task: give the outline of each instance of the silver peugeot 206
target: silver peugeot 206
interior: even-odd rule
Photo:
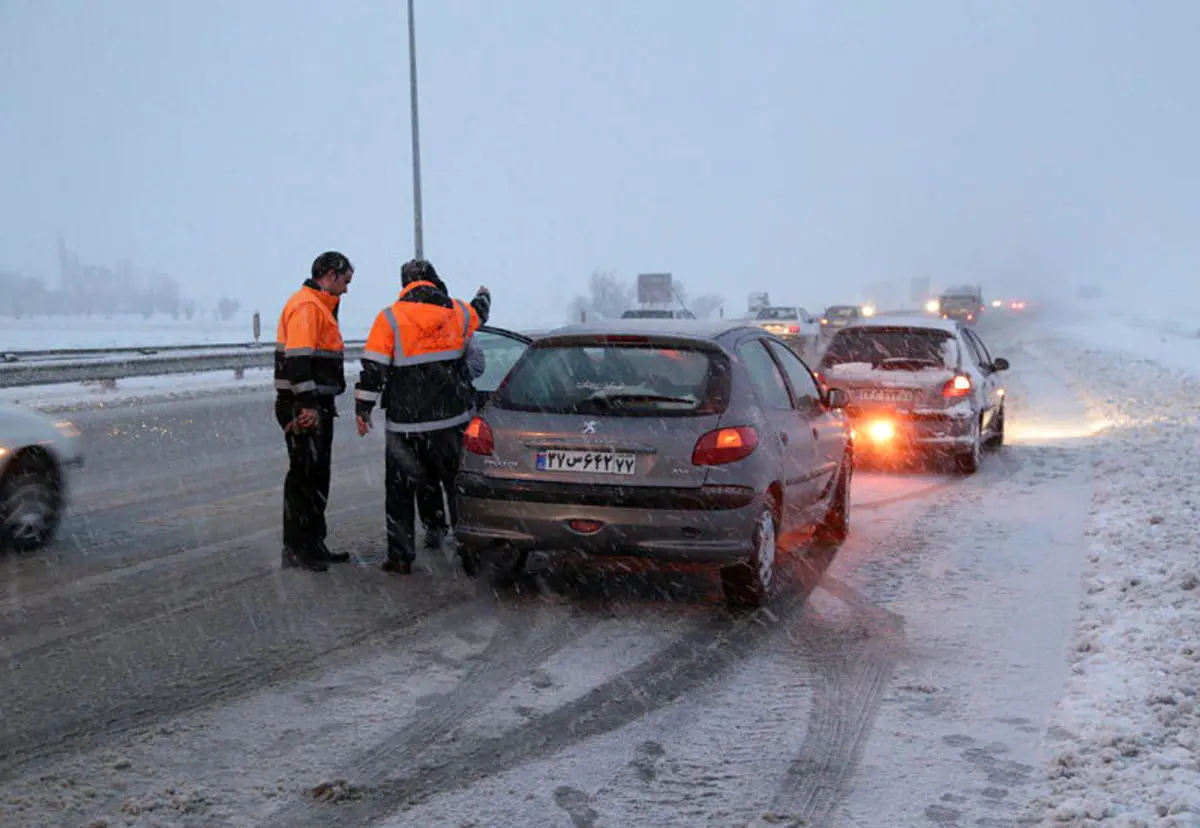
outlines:
[[[847,400],[843,392],[822,393],[809,367],[776,336],[745,324],[668,320],[623,320],[562,328],[541,337],[526,350],[466,430],[463,463],[456,484],[458,519],[455,532],[464,569],[475,575],[483,558],[515,555],[520,567],[532,550],[719,565],[726,598],[731,606],[757,606],[769,595],[776,580],[777,549],[793,550],[793,537],[835,547],[848,533],[853,450],[851,432],[841,410]]]

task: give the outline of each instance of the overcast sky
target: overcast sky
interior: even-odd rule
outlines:
[[[426,252],[455,292],[468,297],[481,281],[492,287],[496,324],[556,323],[592,270],[671,271],[694,292],[720,291],[739,312],[753,289],[808,306],[858,300],[865,283],[930,276],[936,285],[968,281],[1066,287],[1093,280],[1140,290],[1157,285],[1199,293],[1198,185],[1200,3],[1183,0],[997,0],[993,2],[623,0],[417,0]],[[413,253],[405,4],[399,0],[0,0],[0,265],[57,278],[54,241],[59,233],[88,260],[109,265],[122,257],[175,274],[198,297],[235,293],[271,318],[322,249],[342,249],[358,266],[345,324],[362,325],[396,294],[400,264]]]

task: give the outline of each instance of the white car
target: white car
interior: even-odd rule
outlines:
[[[60,523],[67,498],[68,468],[82,464],[79,430],[71,423],[11,405],[0,405],[0,549],[31,551],[41,548],[51,540]]]

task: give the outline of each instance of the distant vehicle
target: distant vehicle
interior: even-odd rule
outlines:
[[[857,305],[835,305],[827,308],[820,319],[821,335],[826,338],[832,337],[836,332],[851,322],[863,318],[862,308]]]
[[[798,345],[803,353],[815,345],[820,334],[820,326],[816,319],[802,307],[794,306],[772,306],[759,309],[752,324],[778,336],[792,344]]]
[[[68,421],[56,421],[42,414],[10,405],[0,405],[0,548],[24,552],[40,549],[51,541],[61,521],[68,495],[68,470],[82,462],[79,430]]]
[[[975,324],[985,309],[981,286],[959,286],[948,290],[941,295],[938,300],[939,310],[942,318]]]
[[[824,395],[807,365],[781,339],[744,323],[678,322],[675,326],[632,322],[562,328],[532,344],[466,430],[464,463],[457,479],[458,519],[455,531],[464,570],[477,575],[481,563],[514,557],[519,569],[533,550],[711,564],[719,567],[727,602],[732,606],[759,606],[775,587],[779,538],[814,531],[821,542],[838,545],[848,534],[853,445],[841,407],[847,401],[843,391]]]
[[[983,447],[999,447],[1004,441],[1005,406],[1004,387],[1000,374],[1010,367],[1004,358],[993,358],[977,333],[960,322],[915,315],[908,319],[898,318],[859,321],[837,332],[821,360],[818,375],[824,387],[845,389],[851,397],[847,412],[859,436],[856,444],[860,457],[872,453],[897,456],[913,451],[936,451],[951,455],[962,473],[974,473],[979,466]]]
[[[693,313],[685,309],[628,309],[622,313],[622,319],[689,319],[693,320],[697,318]]]

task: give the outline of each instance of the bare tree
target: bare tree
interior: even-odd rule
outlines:
[[[594,271],[589,280],[589,291],[587,295],[579,295],[570,303],[570,321],[578,321],[582,313],[586,312],[591,317],[608,318],[612,319],[619,318],[624,311],[633,305],[636,297],[636,287],[631,283],[622,281],[611,271]]]

